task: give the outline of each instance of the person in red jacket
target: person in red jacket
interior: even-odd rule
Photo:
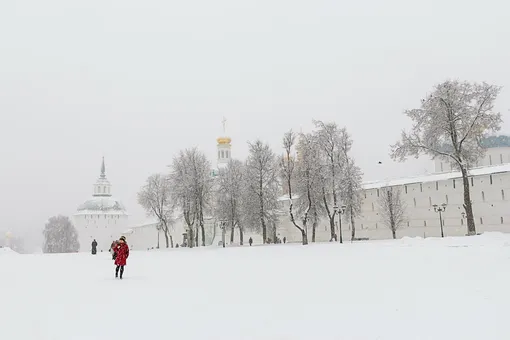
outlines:
[[[116,268],[115,275],[116,278],[119,277],[119,270],[120,272],[120,279],[122,279],[124,270],[124,265],[125,267],[127,259],[129,256],[129,248],[127,244],[125,236],[121,236],[115,249],[116,256],[115,261]]]

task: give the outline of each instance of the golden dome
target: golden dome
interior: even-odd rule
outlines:
[[[220,144],[230,144],[231,142],[231,138],[227,137],[221,137],[217,138],[217,143]]]

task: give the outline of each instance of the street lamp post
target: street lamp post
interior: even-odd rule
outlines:
[[[439,206],[435,204],[433,205],[434,209],[435,212],[439,213],[440,226],[441,232],[441,237],[444,238],[443,221],[442,217],[442,213],[445,212],[447,204],[444,203],[440,206]]]
[[[341,216],[342,215],[345,213],[346,207],[347,206],[343,205],[339,208],[336,204],[334,207],[335,216],[337,214],[338,214],[339,224],[338,232],[339,240],[340,243],[343,243],[342,229],[342,225]]]
[[[225,236],[226,232],[225,228],[226,226],[226,222],[222,220],[221,222],[222,236],[222,247],[225,248]]]

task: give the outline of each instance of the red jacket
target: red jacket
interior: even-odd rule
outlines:
[[[119,243],[118,243],[115,249],[117,256],[115,260],[115,265],[125,266],[126,265],[126,261],[129,256],[129,248],[126,242],[121,243],[123,242]]]

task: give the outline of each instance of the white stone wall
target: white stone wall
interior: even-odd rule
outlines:
[[[467,233],[466,219],[462,219],[463,186],[461,178],[433,182],[417,183],[400,186],[407,208],[408,225],[406,225],[397,232],[397,237],[407,236],[412,237],[427,237],[440,236],[439,214],[434,211],[432,205],[447,203],[446,211],[443,215],[445,236],[461,236]],[[470,180],[470,186],[477,232],[493,231],[510,232],[510,171],[489,175],[473,176]],[[382,222],[379,213],[378,195],[380,195],[380,189],[365,190],[365,196],[362,208],[362,216],[356,219],[356,237],[367,237],[371,239],[386,239],[392,237],[391,232]],[[279,225],[279,234],[286,237],[290,242],[301,242],[300,232],[292,224],[287,216],[282,216]],[[328,220],[322,220],[317,231],[317,241],[329,241],[330,237]],[[343,221],[343,232],[344,240],[350,240],[350,224]],[[312,231],[309,227],[309,240],[311,241]],[[289,202],[284,202],[286,210]]]
[[[473,166],[477,167],[492,166],[497,165],[506,164],[510,163],[510,147],[499,147],[497,148],[491,148],[487,149],[485,156],[477,162],[478,163]],[[435,172],[439,173],[444,172],[457,171],[454,169],[452,169],[452,163],[439,159],[435,159]]]
[[[83,215],[82,213],[74,215],[74,223],[78,233],[78,237],[81,252],[87,252],[91,251],[91,243],[95,238],[99,246],[97,248],[98,252],[104,251],[102,252],[108,251],[113,240],[117,240],[128,227],[128,216],[124,214],[118,214],[95,212],[91,212]]]

